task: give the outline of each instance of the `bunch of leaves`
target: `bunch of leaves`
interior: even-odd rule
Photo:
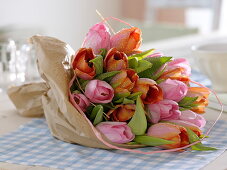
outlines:
[[[165,67],[163,67],[166,63],[171,61],[172,57],[168,57],[164,56],[160,57],[146,57],[149,55],[153,53],[154,49],[151,49],[144,52],[130,56],[128,58],[129,64],[129,68],[131,68],[135,70],[138,74],[140,78],[149,78],[155,80],[157,80],[162,74],[165,70]]]
[[[196,100],[199,98],[197,97],[189,97],[188,96],[184,97],[180,102],[179,100],[178,104],[180,108],[180,111],[188,110],[193,109],[193,108],[198,106],[198,103],[197,105]]]

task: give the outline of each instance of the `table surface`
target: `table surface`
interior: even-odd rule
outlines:
[[[2,135],[15,130],[21,125],[31,121],[32,118],[24,117],[21,116],[17,114],[17,112],[15,108],[6,95],[2,94],[0,96],[0,135]],[[51,170],[49,169],[53,170],[53,168],[42,167],[34,166],[29,166],[19,165],[2,162],[0,162],[0,170],[15,170],[13,169],[20,170]],[[217,170],[227,170],[227,162],[226,164],[227,156],[227,151],[226,151],[214,161],[209,164],[205,167],[202,169],[207,170],[213,170],[214,168]],[[207,111],[205,115],[204,115],[207,119],[214,120],[217,116],[219,112],[215,110],[207,108]],[[220,119],[227,120],[227,115],[225,112]]]

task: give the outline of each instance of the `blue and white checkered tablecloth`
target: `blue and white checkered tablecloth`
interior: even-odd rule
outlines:
[[[202,152],[198,151],[190,151],[169,153],[165,153],[149,155],[134,154],[116,150],[106,150],[90,148],[63,142],[52,137],[48,129],[45,119],[35,119],[31,122],[23,126],[16,131],[0,137],[0,162],[4,162],[27,165],[36,165],[68,170],[75,169],[149,169],[172,169],[177,170],[188,169],[193,170],[202,168],[223,153],[227,147],[227,121],[219,121],[212,132],[210,138],[206,139],[206,144],[220,149],[216,151],[206,151]],[[143,148],[140,150],[156,150],[157,148],[148,147],[150,148]]]

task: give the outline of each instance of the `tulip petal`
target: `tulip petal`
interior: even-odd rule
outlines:
[[[123,29],[111,37],[110,44],[112,49],[114,46],[117,50],[121,52],[125,52],[127,54],[137,50],[140,47],[141,43],[141,30],[139,28],[134,27],[127,29]]]
[[[126,122],[100,122],[96,127],[99,131],[105,135],[110,141],[117,143],[125,143],[129,142],[133,140],[135,136],[131,131],[131,129],[127,126]]]
[[[86,36],[82,45],[82,47],[91,48],[94,50],[95,54],[98,54],[100,51],[100,49],[109,49],[110,43],[110,35],[108,27],[102,22],[96,24],[89,29],[89,31]]]

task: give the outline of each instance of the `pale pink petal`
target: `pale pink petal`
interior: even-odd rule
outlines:
[[[176,59],[175,59],[172,61],[168,63],[167,68],[166,66],[167,71],[172,70],[176,68],[184,68],[184,70],[183,74],[187,75],[185,76],[190,76],[191,74],[191,68],[188,61],[184,58],[178,58]]]
[[[86,85],[85,89],[85,93],[86,97],[88,97],[90,100],[93,99],[94,93],[97,86],[98,81],[96,80],[93,80],[89,81],[90,82]]]
[[[135,136],[131,131],[131,129],[127,126],[126,122],[100,122],[96,127],[99,131],[105,135],[110,141],[117,143],[125,143],[129,142],[133,140]]]
[[[152,125],[148,130],[147,135],[156,137],[160,138],[167,137],[165,138],[173,137],[181,133],[181,131],[177,127],[167,123],[159,123]]]
[[[92,27],[90,29],[86,36],[84,41],[82,45],[82,47],[91,48],[93,49],[95,54],[97,54],[99,53],[101,48],[104,48],[108,50],[110,46],[110,35],[109,30],[102,21],[101,23],[96,24]]]

